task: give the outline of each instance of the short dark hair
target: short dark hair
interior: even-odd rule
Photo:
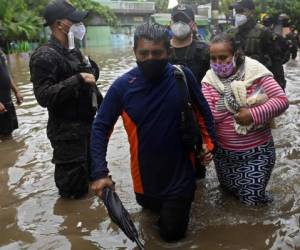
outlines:
[[[235,53],[237,51],[238,47],[233,37],[225,33],[220,33],[216,35],[210,40],[210,46],[211,44],[220,43],[228,43],[231,49],[232,53]]]
[[[166,49],[169,50],[170,48],[170,40],[168,30],[163,26],[159,24],[152,22],[148,22],[137,26],[137,27],[134,33],[134,49],[136,49],[137,48],[138,40],[142,38],[156,42],[163,42]]]
[[[240,44],[236,42],[236,40],[231,36],[226,33],[220,33],[216,35],[210,40],[210,45],[217,43],[228,43],[231,49],[233,55],[234,54],[237,56],[236,61],[236,63],[238,67],[244,62],[245,58],[245,56],[243,51],[241,48]]]

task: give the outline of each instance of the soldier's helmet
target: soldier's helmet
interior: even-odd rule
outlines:
[[[262,19],[262,24],[267,27],[271,27],[270,26],[275,24],[275,19],[272,15],[268,14],[266,15],[264,15]]]
[[[282,24],[282,27],[289,27],[291,23],[291,19],[290,18],[287,14],[283,13],[278,16],[278,21],[281,26]]]

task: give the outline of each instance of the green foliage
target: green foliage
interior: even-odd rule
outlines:
[[[168,0],[155,0],[155,8],[157,12],[161,12],[165,13],[168,12],[168,8],[167,10],[168,4]]]
[[[1,0],[0,10],[1,30],[1,36],[2,44],[4,43],[6,44],[11,41],[18,40],[33,40],[38,39],[40,30],[41,23],[41,19],[34,14],[33,12],[28,10],[27,6],[23,0]]]
[[[167,9],[169,0],[155,0],[155,8],[157,12],[161,12],[166,13],[170,11],[170,10]],[[185,4],[197,6],[198,5],[210,3],[210,0],[178,0],[178,3],[181,4]]]
[[[42,27],[43,20],[41,16],[43,11],[49,0],[0,0],[0,46],[7,48],[11,52],[13,48],[8,45],[13,41],[18,44],[17,51],[22,51],[27,49],[23,40],[32,41],[41,41]],[[106,20],[109,25],[117,25],[117,18],[108,7],[105,7],[98,3],[91,0],[73,0],[72,3],[78,8],[87,10],[100,15]]]
[[[186,4],[197,5],[201,5],[206,4],[212,2],[209,0],[180,0],[182,1],[178,1]]]
[[[223,1],[219,1],[219,8],[220,12],[225,14],[225,16],[228,16],[229,14],[229,9],[230,5],[234,3],[236,1],[232,0],[221,0]]]
[[[298,0],[283,0],[285,1],[279,0],[265,0],[266,2],[267,7],[266,12],[275,15],[273,16],[277,16],[282,13],[285,13],[290,16],[291,19],[294,24],[297,25],[298,29],[300,28],[300,18],[299,20],[300,14],[300,1]]]
[[[77,8],[83,10],[87,10],[93,13],[95,13],[99,15],[104,18],[109,25],[116,26],[117,24],[117,18],[113,12],[111,11],[109,7],[104,6],[99,3],[92,0],[71,0],[72,4]]]
[[[19,41],[21,42],[14,43],[10,43],[7,48],[8,49],[6,49],[9,54],[14,53],[28,52],[31,48],[29,42],[27,41]]]

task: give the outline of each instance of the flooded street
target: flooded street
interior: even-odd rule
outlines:
[[[274,202],[266,207],[248,207],[220,192],[214,168],[210,166],[207,178],[198,182],[198,186],[187,237],[178,243],[166,243],[161,241],[154,225],[157,219],[156,215],[143,210],[136,204],[133,192],[129,166],[129,149],[126,134],[121,121],[117,122],[109,144],[107,159],[114,179],[117,184],[116,189],[125,206],[131,214],[146,249],[200,249],[207,250],[230,249],[273,249],[300,249],[300,78],[300,60],[286,64],[287,88],[290,104],[288,111],[276,119],[276,127],[273,131],[276,147],[277,161],[268,188],[273,194]],[[19,129],[14,131],[12,139],[0,142],[0,250],[21,249],[40,249],[44,250],[57,249],[67,250],[120,249],[137,249],[133,243],[112,223],[106,212],[103,203],[91,194],[83,200],[69,201],[60,199],[54,181],[54,166],[51,162],[52,150],[46,135],[47,111],[38,105],[33,94],[28,65],[29,58],[25,55],[10,60],[14,78],[24,97],[24,103],[17,109]],[[99,50],[86,51],[101,67],[100,79],[98,83],[102,93],[105,93],[114,79],[136,64],[131,48],[102,48]]]

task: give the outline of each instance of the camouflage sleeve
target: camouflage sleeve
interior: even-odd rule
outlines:
[[[262,32],[261,44],[262,46],[262,51],[269,55],[272,60],[276,59],[280,57],[281,51],[276,38],[276,34],[267,29],[264,29],[264,32]]]
[[[60,71],[61,63],[59,59],[52,53],[48,51],[36,51],[32,56],[30,60],[30,68],[31,80],[33,83],[33,88],[35,96],[39,104],[43,107],[48,107],[56,109],[59,108],[70,100],[70,99],[77,98],[80,86],[82,84],[83,80],[80,74],[74,75],[62,81],[58,81],[58,75]]]

